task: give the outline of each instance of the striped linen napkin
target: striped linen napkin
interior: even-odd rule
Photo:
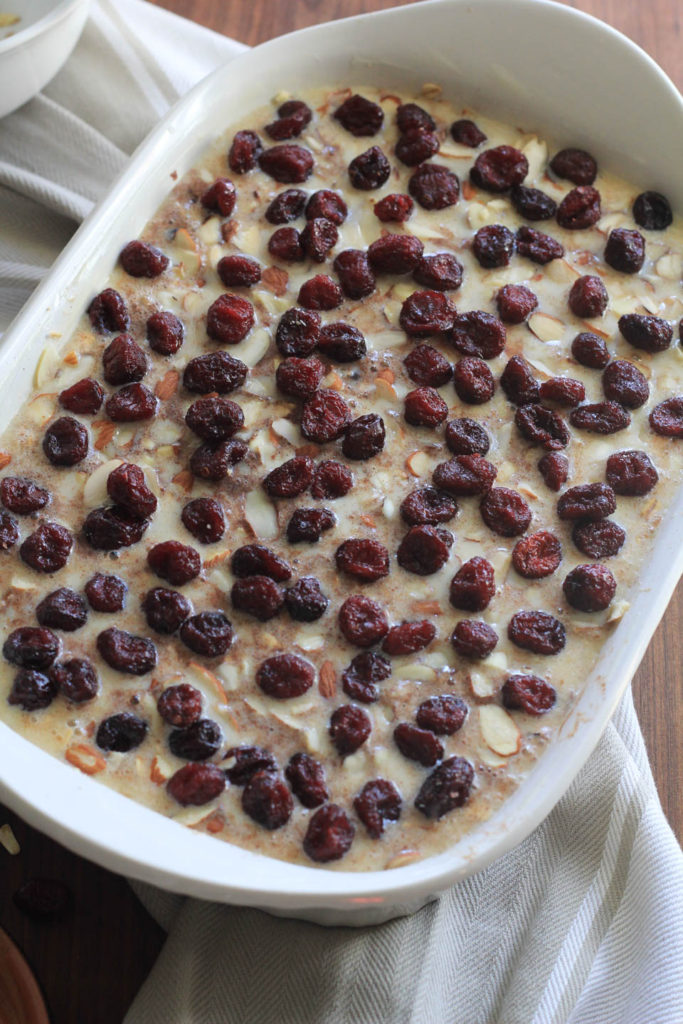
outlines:
[[[512,1024],[683,1024],[683,857],[661,811],[629,692],[586,766],[547,820],[518,848],[411,917],[372,928],[329,928],[271,917],[263,912],[201,902],[134,884],[142,902],[169,933],[161,955],[125,1019],[125,1024]],[[63,71],[39,97],[0,123],[0,329],[7,326],[81,220],[101,196],[141,139],[178,96],[205,74],[243,49],[241,45],[136,0],[97,0],[80,43]]]

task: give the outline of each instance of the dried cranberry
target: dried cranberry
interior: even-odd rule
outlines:
[[[405,332],[412,336],[419,336],[446,331],[452,326],[455,314],[455,308],[446,295],[438,291],[430,290],[415,291],[403,302],[399,318],[400,325]]]
[[[675,396],[667,399],[657,405],[651,412],[649,416],[649,422],[652,430],[661,436],[677,438],[683,437],[683,396]]]
[[[570,422],[575,428],[602,435],[611,434],[625,429],[630,425],[631,417],[627,410],[617,402],[608,401],[599,403],[581,405],[570,413]]]
[[[564,648],[566,641],[566,631],[561,622],[553,616],[543,611],[530,610],[517,612],[511,619],[508,626],[508,636],[511,642],[522,649],[541,655],[556,655]]]
[[[400,133],[418,130],[425,131],[434,131],[436,127],[436,123],[429,113],[423,108],[413,102],[401,104],[397,107],[396,116],[396,123]]]
[[[244,426],[244,418],[242,410],[239,405],[230,400],[219,397],[207,397],[196,400],[189,408],[185,417],[186,424],[195,434],[204,440],[212,442],[217,442],[229,438]]]
[[[215,543],[223,537],[226,527],[225,515],[219,502],[211,498],[197,498],[185,505],[181,514],[182,522],[191,534],[200,542],[206,544]]]
[[[673,338],[673,329],[670,323],[663,319],[655,316],[635,314],[627,314],[620,317],[618,324],[620,332],[626,341],[634,347],[648,352],[655,353],[665,350],[670,346]]]
[[[583,186],[592,185],[597,175],[597,164],[594,158],[585,150],[574,148],[566,148],[557,153],[550,162],[550,168],[557,177],[569,180],[576,185]]]
[[[333,116],[346,130],[356,137],[371,136],[376,134],[383,124],[384,114],[381,107],[377,104],[358,94],[354,94],[348,98],[338,107]]]
[[[141,603],[148,625],[158,633],[169,635],[175,633],[190,615],[192,610],[190,602],[179,592],[160,587],[155,587],[146,594]]]
[[[295,456],[274,469],[264,478],[263,487],[271,497],[280,498],[288,498],[295,497],[307,490],[312,482],[314,465],[312,460],[306,456]]]
[[[11,705],[20,707],[25,711],[34,711],[43,709],[51,704],[57,693],[57,687],[54,681],[47,676],[33,669],[21,669],[15,676],[7,701]]]
[[[478,156],[470,171],[470,180],[478,187],[492,193],[502,193],[516,185],[520,185],[526,176],[529,168],[527,159],[522,152],[512,146],[502,145],[483,152]]]
[[[395,147],[395,155],[402,163],[410,167],[417,166],[436,154],[439,149],[439,139],[435,132],[427,131],[420,129],[410,129],[400,136]]]
[[[436,486],[453,496],[462,497],[485,494],[490,490],[497,475],[497,470],[494,465],[477,453],[457,455],[446,462],[440,463],[436,466],[433,475],[433,480]]]
[[[306,438],[319,444],[330,442],[340,437],[349,423],[351,417],[350,410],[347,404],[335,391],[328,389],[320,389],[304,404],[302,412],[301,431]]]
[[[559,225],[568,230],[580,230],[592,227],[601,218],[601,198],[598,190],[589,185],[576,187],[564,197],[557,210],[556,218]]]
[[[486,362],[479,358],[466,356],[457,363],[454,369],[454,382],[456,393],[463,403],[479,405],[486,403],[492,398],[495,391],[495,382],[493,375]]]
[[[450,130],[453,140],[458,143],[475,149],[488,140],[485,134],[471,119],[457,119],[451,126]]]
[[[494,567],[485,559],[480,557],[474,557],[463,564],[454,576],[450,585],[449,598],[452,605],[461,610],[479,612],[484,610],[489,604],[495,593]]]
[[[413,654],[423,649],[431,643],[436,635],[436,628],[433,623],[427,620],[421,620],[410,622],[405,621],[391,627],[383,641],[382,648],[387,654],[394,656]]]
[[[373,582],[389,574],[389,555],[385,546],[377,541],[371,539],[353,538],[342,543],[337,549],[335,556],[336,565],[339,571],[354,577],[364,582]]]
[[[319,541],[323,532],[330,530],[336,525],[336,517],[329,509],[311,508],[300,508],[294,511],[287,525],[286,536],[289,543],[297,543],[301,542],[314,543]]]
[[[452,646],[460,656],[472,659],[482,659],[491,654],[498,642],[498,635],[493,627],[479,620],[463,619],[455,626],[451,639]]]
[[[342,444],[342,452],[347,458],[355,460],[366,460],[373,457],[383,450],[385,442],[385,428],[383,419],[378,414],[370,413],[353,420],[347,428]]]
[[[234,639],[234,632],[231,624],[223,612],[216,610],[207,610],[190,617],[180,626],[180,639],[193,652],[203,657],[210,658],[222,657],[230,647]]]
[[[275,830],[284,826],[291,816],[293,805],[292,797],[284,781],[275,773],[271,771],[258,771],[250,779],[243,790],[241,802],[242,808],[247,815],[263,827],[271,831]]]
[[[426,486],[411,491],[401,503],[400,510],[402,518],[410,525],[437,525],[451,520],[457,514],[458,508],[457,502],[447,494],[430,486]]]
[[[348,215],[348,208],[342,196],[338,193],[327,189],[317,191],[310,196],[306,205],[305,216],[308,221],[318,218],[323,218],[340,227]]]
[[[444,291],[457,289],[462,285],[463,271],[462,265],[454,255],[449,253],[438,253],[434,254],[423,255],[418,261],[413,272],[413,279],[428,289]]]
[[[304,251],[313,262],[322,263],[326,260],[338,239],[338,231],[334,223],[323,217],[317,217],[308,221],[300,236],[301,245]]]
[[[259,667],[256,674],[256,681],[261,690],[268,696],[278,699],[289,699],[299,697],[309,690],[313,684],[314,678],[314,669],[310,663],[297,655],[289,654],[279,654],[266,659]]]
[[[278,367],[276,373],[277,386],[282,393],[292,397],[305,399],[311,397],[319,387],[325,372],[325,367],[317,358],[313,357],[308,358],[288,357]]]
[[[315,311],[319,310],[326,311],[336,308],[343,302],[343,294],[339,285],[329,276],[320,274],[304,282],[300,287],[297,300],[305,309]]]
[[[236,173],[242,174],[251,170],[256,166],[256,162],[263,149],[261,141],[254,131],[242,130],[235,133],[228,155],[228,162],[231,170]]]
[[[426,344],[420,344],[405,357],[403,362],[408,374],[412,381],[421,386],[441,387],[451,379],[453,374],[453,368],[446,358],[436,349]]]
[[[323,592],[317,577],[303,577],[285,591],[285,605],[290,616],[294,621],[309,622],[315,621],[323,615],[329,604],[329,600]]]
[[[434,388],[425,386],[409,392],[404,398],[404,413],[406,421],[412,425],[434,428],[446,420],[448,413],[448,405]]]
[[[12,632],[5,641],[3,647],[3,656],[10,663],[25,668],[40,670],[48,669],[59,654],[60,642],[57,636],[48,628],[30,627],[20,627]]]
[[[436,573],[448,560],[453,538],[451,534],[442,528],[428,525],[419,525],[410,528],[401,541],[397,553],[398,564],[407,571],[419,575],[430,575]]]
[[[98,382],[91,378],[85,378],[78,381],[70,387],[59,394],[59,402],[62,407],[71,412],[80,415],[94,415],[100,408],[104,399],[104,391]]]
[[[379,839],[384,831],[385,822],[398,820],[401,812],[402,800],[399,792],[392,782],[382,779],[376,779],[366,783],[360,793],[355,798],[353,804],[356,813],[372,839]]]
[[[52,592],[42,599],[36,608],[36,617],[39,625],[70,632],[75,631],[85,625],[88,615],[86,603],[79,594],[68,588],[61,588]]]
[[[640,408],[649,398],[649,387],[646,379],[642,373],[634,364],[624,360],[615,360],[606,367],[602,376],[602,382],[603,390],[607,399],[616,402],[631,409]]]
[[[227,292],[215,300],[208,309],[206,327],[209,338],[222,344],[236,344],[245,338],[255,323],[254,307],[247,299]]]
[[[107,481],[107,492],[112,501],[134,517],[140,519],[147,519],[154,513],[157,507],[157,499],[147,485],[144,473],[139,466],[129,463],[122,463],[109,474]]]
[[[217,178],[211,186],[205,191],[201,197],[201,203],[204,208],[212,212],[219,214],[223,217],[228,217],[233,211],[236,203],[237,195],[236,189],[234,185],[229,179],[223,178]]]
[[[511,188],[510,199],[514,208],[519,215],[531,221],[546,220],[554,217],[557,209],[557,204],[551,197],[541,190],[520,185]]]
[[[289,564],[268,548],[259,544],[248,544],[235,550],[231,560],[231,572],[239,578],[244,578],[257,575],[267,576],[277,582],[285,582],[291,578],[292,572]]]
[[[368,248],[368,258],[373,272],[398,275],[409,273],[415,269],[423,251],[423,243],[416,237],[404,234],[387,234],[373,242]]]
[[[140,541],[149,524],[149,520],[141,520],[124,509],[117,506],[93,509],[88,515],[83,525],[83,533],[89,545],[96,550],[102,550],[111,551],[132,545]]]
[[[97,730],[96,737],[97,744],[101,749],[118,752],[126,752],[139,746],[145,739],[148,729],[147,723],[131,712],[123,712],[109,717],[101,722]]]
[[[284,595],[281,587],[269,577],[256,575],[236,580],[231,590],[231,599],[233,607],[262,621],[267,621],[277,615],[284,605]]]
[[[474,777],[474,771],[470,762],[463,758],[456,756],[450,758],[438,765],[422,784],[415,800],[415,806],[425,817],[438,820],[452,810],[462,806],[469,797]]]
[[[616,499],[613,489],[605,483],[595,483],[574,486],[566,491],[557,501],[557,513],[559,518],[566,521],[585,520],[599,520],[611,515],[616,509]]]
[[[445,437],[447,445],[451,452],[456,455],[475,454],[485,455],[490,447],[490,439],[486,431],[479,423],[474,420],[464,417],[449,421],[446,426]]]
[[[312,119],[312,111],[305,102],[298,100],[289,100],[280,105],[278,109],[278,119],[266,126],[265,131],[272,138],[279,141],[299,136]]]
[[[419,166],[409,180],[408,187],[410,194],[422,208],[429,210],[439,210],[455,205],[458,201],[460,193],[460,186],[458,177],[445,166],[431,163],[424,163]]]
[[[330,717],[329,733],[331,741],[338,753],[343,757],[353,754],[369,737],[372,727],[372,722],[366,711],[356,705],[348,704],[337,708]]]
[[[276,345],[282,355],[289,356],[305,357],[311,355],[316,347],[320,330],[321,320],[318,313],[304,309],[299,309],[295,307],[286,311],[279,322],[276,333]]]
[[[565,251],[563,246],[555,239],[548,235],[523,224],[517,231],[516,238],[516,245],[518,254],[529,259],[533,262],[544,265],[563,256]]]
[[[20,556],[27,565],[37,571],[45,573],[53,573],[63,568],[67,562],[73,546],[73,538],[71,534],[65,527],[53,522],[46,522],[24,540],[19,550]]]
[[[609,354],[604,340],[595,334],[588,332],[582,332],[573,339],[572,346],[572,354],[576,361],[589,368],[600,369],[604,368],[609,361]]]
[[[515,415],[515,425],[523,437],[531,443],[540,445],[549,450],[557,450],[567,446],[570,438],[570,434],[566,424],[558,413],[535,404],[528,404],[518,408]]]
[[[610,520],[604,519],[597,521],[580,521],[575,523],[572,532],[572,539],[576,547],[584,554],[594,559],[601,559],[613,557],[619,552],[626,539],[626,533],[622,527]]]
[[[375,703],[379,698],[379,689],[377,684],[387,679],[391,674],[391,663],[382,655],[374,652],[364,651],[353,658],[350,664],[342,674],[342,685],[344,692],[354,700],[364,703]]]
[[[545,483],[550,489],[557,492],[567,481],[569,474],[569,462],[566,456],[557,452],[547,452],[538,460],[538,468]]]
[[[126,303],[120,294],[112,288],[107,288],[93,298],[87,310],[92,325],[98,333],[104,333],[128,330],[130,319]]]
[[[296,219],[303,214],[307,199],[306,193],[298,189],[288,189],[273,198],[267,208],[265,214],[265,218],[269,223],[277,225],[284,224]]]
[[[217,265],[217,272],[223,284],[227,287],[251,286],[259,282],[261,278],[261,265],[255,260],[243,255],[227,255],[220,260]]]
[[[61,417],[54,421],[47,429],[44,435],[42,444],[43,450],[48,460],[55,466],[73,466],[82,461],[87,455],[89,441],[88,432],[85,426],[71,417]]]
[[[524,322],[530,314],[538,305],[538,298],[532,290],[523,285],[508,284],[502,287],[496,295],[496,303],[499,315],[503,323],[518,324]]]
[[[131,336],[125,334],[116,338],[108,345],[103,354],[104,377],[107,383],[114,385],[127,384],[141,380],[147,371],[148,365],[147,357]]]
[[[66,699],[77,704],[86,702],[96,697],[99,687],[97,674],[91,662],[86,659],[71,659],[53,666],[50,672],[51,680]]]
[[[7,513],[0,512],[0,551],[4,551],[8,550],[16,544],[20,537],[19,527],[15,519]]]
[[[526,502],[516,491],[507,488],[499,487],[491,490],[481,501],[480,510],[482,518],[487,526],[495,533],[503,537],[517,536],[525,532],[531,522],[531,512]]]
[[[217,482],[225,478],[230,468],[237,464],[245,458],[249,450],[246,442],[234,438],[230,440],[216,443],[205,443],[195,450],[190,460],[190,469],[193,475],[201,479]]]
[[[175,354],[182,346],[184,339],[184,326],[176,315],[167,311],[159,311],[148,318],[146,326],[147,338],[151,349],[161,355],[168,356]]]
[[[317,465],[314,472],[313,481],[311,489],[312,496],[317,499],[324,499],[333,500],[345,496],[353,486],[353,476],[350,470],[342,464],[333,460],[325,460]]]
[[[353,362],[361,358],[366,354],[367,348],[364,336],[358,329],[344,322],[338,322],[325,325],[321,329],[318,342],[318,349],[322,355],[329,359],[343,363]]]
[[[629,274],[635,274],[642,268],[645,258],[645,240],[639,231],[620,228],[616,228],[610,232],[605,248],[604,255],[605,262],[617,271]]]
[[[224,770],[230,783],[237,786],[245,786],[257,771],[267,771],[278,772],[278,766],[274,756],[269,751],[257,746],[230,747],[223,760],[233,759],[233,766]]]
[[[123,610],[127,589],[125,582],[116,576],[97,573],[86,583],[84,590],[89,603],[93,610],[102,613],[115,613]]]
[[[580,381],[572,378],[562,377],[554,377],[540,384],[540,400],[545,401],[551,401],[565,407],[577,407],[585,398],[585,385]]]
[[[204,719],[200,718],[185,728],[173,730],[169,737],[169,748],[174,756],[193,762],[204,761],[213,756],[219,749],[223,738],[220,728],[216,722],[210,719]]]
[[[0,499],[5,507],[10,511],[19,515],[28,515],[44,508],[50,502],[50,495],[48,491],[29,479],[14,477],[5,477],[0,484]]]
[[[413,201],[408,195],[397,193],[393,193],[384,197],[374,204],[374,212],[378,219],[382,222],[402,223],[408,220],[413,211],[414,205]]]
[[[166,580],[174,586],[181,586],[196,578],[201,570],[201,558],[198,552],[193,548],[174,540],[170,540],[154,545],[148,552],[147,561],[150,568],[157,576]]]
[[[560,542],[554,534],[544,530],[528,536],[518,541],[513,549],[512,558],[512,563],[517,573],[526,579],[540,579],[553,574],[559,566],[562,559],[562,550]]]
[[[378,602],[362,595],[352,595],[344,601],[339,612],[339,626],[342,633],[349,642],[360,647],[370,647],[382,640],[388,631],[389,625],[386,612]]]
[[[258,162],[262,171],[280,183],[289,184],[295,184],[302,183],[311,175],[314,164],[313,154],[307,149],[298,145],[285,143],[281,145],[274,146],[261,152],[258,157]]]
[[[612,600],[616,591],[616,582],[610,570],[601,564],[588,564],[578,566],[569,573],[563,582],[563,590],[566,600],[573,608],[587,613],[598,612],[606,609]]]
[[[214,764],[189,763],[174,773],[167,783],[167,790],[170,796],[183,806],[201,806],[215,799],[224,791],[226,783],[225,773]]]
[[[494,316],[481,310],[473,310],[455,316],[448,337],[454,348],[463,354],[469,356],[474,356],[488,360],[496,357],[504,350],[506,339],[506,330],[502,322]]]
[[[646,452],[630,450],[614,453],[608,457],[606,467],[606,479],[616,494],[628,496],[642,496],[650,492],[658,481],[658,474],[656,469]]]
[[[268,243],[268,251],[273,258],[289,263],[304,262],[305,254],[301,241],[301,233],[293,227],[281,227],[274,232]]]
[[[493,224],[484,226],[475,233],[472,243],[472,250],[479,264],[486,269],[508,266],[515,247],[515,235],[503,225]]]
[[[467,706],[463,700],[450,694],[446,694],[429,698],[421,703],[417,709],[416,720],[419,727],[439,735],[452,735],[462,727],[467,715]]]
[[[136,636],[126,631],[112,627],[98,634],[97,641],[97,649],[104,661],[112,668],[119,672],[136,675],[142,675],[152,670],[157,664],[157,653],[155,645],[150,639]]]
[[[391,168],[388,159],[378,146],[373,146],[352,160],[348,167],[349,178],[352,185],[356,190],[369,191],[379,188],[386,183],[390,175]]]
[[[556,693],[554,688],[544,680],[532,674],[515,674],[508,677],[501,691],[503,705],[510,710],[520,710],[529,715],[539,716],[550,710],[556,702]]]
[[[113,422],[133,422],[150,419],[155,416],[158,406],[158,400],[153,393],[145,385],[138,383],[133,383],[122,388],[108,399],[105,406],[107,415]]]
[[[665,230],[672,222],[673,216],[669,200],[663,195],[655,191],[646,191],[637,196],[633,204],[633,216],[638,225],[649,230]]]
[[[248,370],[244,363],[225,352],[219,351],[192,358],[188,363],[183,373],[183,385],[188,391],[203,394],[214,392],[221,394],[232,392],[243,384],[246,378]]]
[[[164,690],[157,701],[157,710],[161,718],[170,725],[179,728],[186,728],[200,718],[202,709],[202,695],[199,690],[187,683],[170,686]]]
[[[334,260],[333,267],[339,278],[344,295],[349,298],[358,299],[365,297],[375,291],[376,281],[368,260],[367,254],[362,250],[348,249],[338,254]]]
[[[609,298],[606,288],[600,277],[593,275],[585,275],[576,279],[569,293],[568,302],[569,308],[574,315],[581,318],[594,318],[602,315],[607,307]]]
[[[325,863],[342,858],[351,847],[355,833],[355,828],[342,808],[334,804],[327,804],[316,811],[309,822],[303,843],[304,852],[312,860],[319,863]]]
[[[129,275],[138,278],[155,278],[161,275],[169,265],[170,261],[159,249],[152,245],[138,240],[134,240],[127,244],[118,256],[122,267]]]

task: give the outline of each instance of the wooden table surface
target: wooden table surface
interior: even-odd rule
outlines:
[[[53,1024],[119,1024],[163,943],[164,934],[138,903],[125,880],[93,865],[63,849],[0,807],[0,824],[9,820],[21,845],[21,855],[12,858],[0,848],[0,925],[14,938],[32,966],[44,992]],[[679,839],[683,830],[683,805],[679,786],[683,765],[680,737],[683,723],[681,617],[683,588],[678,589],[636,675],[632,689],[664,809]],[[251,45],[294,29],[366,11],[401,5],[401,0],[167,0],[153,0],[159,5]],[[575,0],[571,6],[596,15],[638,42],[681,86],[681,33],[675,0]],[[12,904],[11,895],[20,884],[33,876],[65,880],[73,892],[73,909],[62,922],[40,926],[27,920]]]

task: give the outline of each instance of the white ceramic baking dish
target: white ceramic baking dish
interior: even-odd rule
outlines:
[[[123,244],[138,233],[172,185],[171,172],[185,173],[213,138],[244,113],[267,102],[278,90],[360,82],[418,90],[425,81],[440,81],[448,95],[502,118],[592,150],[602,164],[639,184],[664,191],[678,208],[683,207],[683,102],[671,83],[644,53],[612,29],[569,8],[540,0],[438,0],[314,28],[271,42],[240,57],[202,82],[177,106],[142,145],[106,199],[86,221],[10,329],[0,348],[0,398],[2,425],[14,414],[29,392],[35,364],[49,331],[69,332],[92,295],[103,285]],[[115,871],[196,897],[259,907],[326,923],[365,924],[412,911],[455,882],[480,869],[521,841],[551,811],[595,746],[661,618],[683,566],[681,535],[683,494],[666,516],[629,611],[611,636],[577,706],[529,778],[494,817],[447,852],[401,869],[363,874],[304,867],[264,858],[182,827],[121,796],[39,750],[7,728],[0,725],[0,798],[33,824],[72,849]]]

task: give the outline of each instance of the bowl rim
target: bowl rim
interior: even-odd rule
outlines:
[[[62,0],[54,8],[23,29],[20,28],[17,32],[0,41],[0,58],[6,53],[29,44],[37,37],[48,32],[57,24],[68,17],[74,10],[82,6],[88,6],[91,0]]]

